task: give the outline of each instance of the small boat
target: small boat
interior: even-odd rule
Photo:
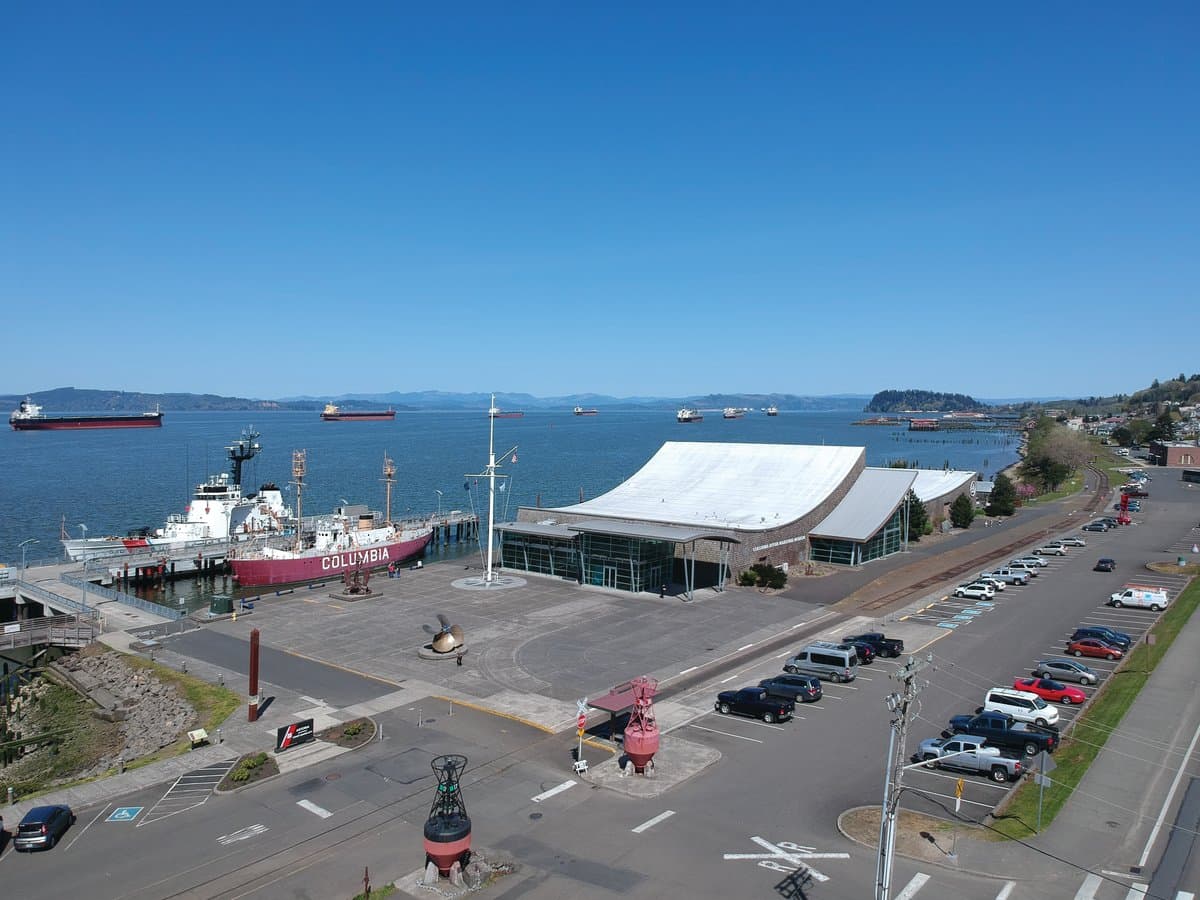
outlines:
[[[778,410],[776,406],[771,406],[766,409],[766,415],[770,417],[778,416]]]
[[[685,407],[678,410],[677,415],[677,422],[681,423],[698,422],[703,420],[703,415],[699,410]]]
[[[32,402],[31,397],[26,397],[10,416],[10,425],[13,430],[74,430],[116,428],[136,428],[161,427],[163,414],[158,407],[152,412],[129,414],[115,414],[72,416],[48,416],[43,414],[41,406]]]
[[[241,487],[242,465],[261,450],[257,432],[248,432],[227,448],[231,471],[211,476],[197,486],[184,514],[171,514],[162,528],[152,529],[148,527],[131,529],[125,536],[71,539],[64,534],[62,540],[65,552],[74,561],[144,552],[168,552],[184,548],[200,552],[214,548],[224,549],[228,544],[266,535],[281,534],[292,525],[293,511],[285,505],[280,489],[273,483],[263,484],[258,493],[243,495]]]
[[[244,586],[289,584],[337,577],[347,572],[366,571],[400,563],[422,553],[432,537],[432,523],[426,520],[398,523],[389,522],[392,480],[394,465],[385,457],[384,471],[388,489],[388,510],[380,524],[375,521],[375,514],[363,506],[341,506],[330,516],[320,517],[301,527],[294,545],[287,548],[261,546],[244,552],[239,549],[230,552],[229,562],[235,581]],[[304,450],[293,453],[293,473],[297,490],[297,511],[302,523],[301,497],[305,467]]]
[[[387,421],[394,420],[395,412],[392,408],[379,411],[343,411],[337,406],[328,402],[320,416],[323,421]]]
[[[598,410],[593,408],[584,408],[579,406],[575,406],[573,411],[575,416],[593,416],[598,414]]]
[[[746,411],[744,408],[736,408],[730,407],[723,410],[723,418],[728,419],[733,419],[744,418]]]

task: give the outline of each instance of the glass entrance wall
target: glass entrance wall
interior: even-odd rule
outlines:
[[[631,592],[657,591],[660,586],[668,582],[676,545],[671,541],[658,541],[626,536],[583,533],[581,537],[581,553],[583,560],[584,583],[610,587]]]
[[[533,572],[576,581],[580,579],[579,559],[575,541],[571,539],[556,540],[542,536],[526,535],[518,533],[503,532],[500,549],[501,566],[505,568]]]
[[[859,543],[850,540],[826,538],[810,536],[810,558],[815,561],[844,565],[855,565],[889,556],[903,550],[903,505],[901,505],[875,535],[865,542]]]

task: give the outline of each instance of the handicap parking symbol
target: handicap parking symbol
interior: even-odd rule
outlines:
[[[145,807],[137,806],[139,807],[120,807],[114,810],[106,820],[108,822],[132,822]]]

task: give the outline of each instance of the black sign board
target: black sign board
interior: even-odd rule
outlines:
[[[277,739],[276,752],[280,752],[293,746],[314,740],[314,719],[308,719],[277,728]]]

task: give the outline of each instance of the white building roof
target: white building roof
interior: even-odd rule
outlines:
[[[917,478],[919,472],[909,469],[865,468],[847,494],[830,515],[811,530],[813,536],[859,541],[865,541],[872,537],[891,516]]]
[[[557,508],[557,512],[715,528],[766,530],[803,518],[822,502],[866,459],[863,447],[667,441],[651,459],[629,479],[603,495],[580,504]]]
[[[927,502],[946,495],[967,485],[976,478],[977,473],[965,470],[932,470],[918,469],[916,481],[913,485],[913,490],[922,502]]]

